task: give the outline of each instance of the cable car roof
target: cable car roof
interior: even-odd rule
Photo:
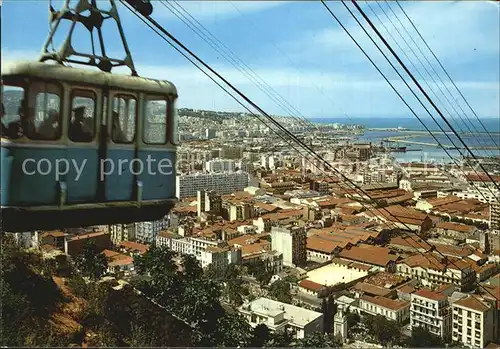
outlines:
[[[177,97],[177,90],[174,84],[168,81],[152,79],[141,77],[116,74],[64,66],[31,61],[2,64],[1,73],[2,77],[11,76],[30,76],[44,79],[57,80],[69,82],[80,83],[130,90],[135,90],[165,95],[165,94]]]

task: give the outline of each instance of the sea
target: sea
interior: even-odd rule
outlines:
[[[391,153],[397,161],[412,162],[410,161],[447,163],[454,162],[449,158],[459,159],[463,156],[470,155],[458,138],[452,134],[444,134],[431,118],[422,118],[423,123],[433,133],[406,138],[410,141],[415,141],[425,143],[440,143],[444,145],[460,147],[460,150],[445,150],[441,147],[400,143],[393,143],[393,146],[406,146],[408,151],[404,153]],[[476,157],[500,157],[500,118],[484,118],[479,121],[473,119],[465,120],[465,124],[462,120],[449,120],[450,124],[459,134],[462,140]],[[380,143],[384,138],[408,135],[408,133],[395,130],[387,130],[401,128],[413,131],[426,131],[425,127],[415,118],[380,118],[355,117],[351,118],[310,118],[313,123],[325,123],[332,124],[337,123],[347,125],[355,124],[365,126],[364,134],[355,139],[359,142],[365,142]],[[448,132],[450,128],[440,122],[441,128]],[[496,147],[496,149],[474,149],[474,147]]]

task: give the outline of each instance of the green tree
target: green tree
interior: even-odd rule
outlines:
[[[290,285],[287,281],[278,280],[273,283],[269,288],[269,296],[270,296],[274,299],[280,302],[287,303],[291,303],[292,301],[292,297],[291,292]]]
[[[23,250],[10,235],[5,234],[1,236],[0,285],[0,295],[2,302],[2,315],[0,319],[1,336],[0,345],[16,347],[31,346],[67,346],[77,333],[56,333],[49,321],[51,316],[65,299],[49,274],[45,264],[40,254]]]
[[[262,347],[267,343],[268,343],[271,338],[271,333],[268,327],[264,324],[258,324],[253,330],[253,336],[250,343],[250,347]]]
[[[385,345],[389,343],[398,341],[401,335],[399,326],[397,322],[389,320],[387,320],[384,316],[378,315],[374,317],[369,315],[364,317],[363,322],[369,333],[383,345]]]
[[[253,334],[252,328],[244,318],[237,313],[229,314],[227,313],[218,319],[217,330],[217,335],[216,342],[218,346],[231,347],[247,347],[251,343]]]
[[[312,348],[310,347],[319,348],[332,347],[334,344],[332,338],[329,334],[320,332],[316,332],[311,335],[309,335],[301,339],[297,340],[295,347],[306,348]]]
[[[191,279],[198,279],[202,277],[203,275],[203,270],[196,259],[196,256],[186,254],[182,256],[183,273],[186,278]]]
[[[347,321],[348,337],[351,338],[353,334],[357,332],[358,329],[359,331],[358,324],[360,323],[361,319],[358,313],[352,312],[347,312],[346,315]]]
[[[421,327],[413,327],[412,330],[411,337],[409,337],[407,345],[414,348],[417,347],[426,347],[431,348],[444,347],[445,345],[444,341],[438,336],[431,333],[426,329]]]
[[[270,339],[265,345],[265,347],[276,347],[278,348],[289,347],[293,340],[293,336],[289,330],[283,330],[285,331],[276,332],[271,334],[271,338]]]
[[[226,343],[244,342],[244,338],[250,338],[249,334],[244,331],[247,327],[240,323],[230,323],[236,321],[234,317],[228,317],[219,301],[222,293],[219,281],[207,278],[207,274],[202,273],[197,261],[191,257],[183,257],[184,267],[182,271],[178,271],[173,261],[174,253],[167,248],[152,248],[138,259],[140,272],[148,275],[149,279],[144,279],[140,284],[140,290],[183,320],[195,329],[194,346],[209,346],[226,345]],[[241,332],[237,336],[232,328],[239,328]],[[224,332],[232,333],[231,338],[227,337]],[[233,283],[233,287],[238,286]],[[162,266],[157,265],[161,262]]]
[[[90,241],[85,244],[83,252],[74,259],[74,263],[75,267],[79,270],[81,274],[92,279],[99,279],[106,271],[108,266],[106,257],[98,248],[93,242]]]

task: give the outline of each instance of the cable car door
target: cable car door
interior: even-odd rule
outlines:
[[[99,114],[101,107],[98,102],[101,97],[101,90],[88,87],[73,87],[70,94],[70,105],[68,131],[67,158],[70,163],[70,168],[67,179],[67,203],[89,203],[94,202],[98,186],[98,176],[97,176],[99,164],[99,129],[100,119]]]
[[[107,201],[129,201],[133,200],[134,194],[134,179],[135,165],[136,137],[138,106],[138,100],[137,95],[128,92],[124,93],[113,91],[110,95],[111,109],[107,116],[107,130],[109,136],[107,142],[107,157],[105,161],[109,164],[105,172],[105,196]]]

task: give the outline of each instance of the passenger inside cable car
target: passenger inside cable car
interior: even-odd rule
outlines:
[[[118,112],[114,111],[113,110],[112,117],[112,124],[113,128],[112,133],[112,138],[113,142],[118,143],[124,143],[128,142],[127,138],[120,124],[119,116]]]
[[[46,140],[54,140],[58,138],[60,134],[59,129],[59,113],[54,109],[50,109],[48,113],[48,117],[44,120],[42,122],[39,129],[39,138]]]
[[[84,117],[86,108],[83,105],[74,109],[74,117],[70,126],[69,131],[69,137],[72,141],[77,142],[89,142],[93,139],[93,135],[91,131],[85,124]]]

